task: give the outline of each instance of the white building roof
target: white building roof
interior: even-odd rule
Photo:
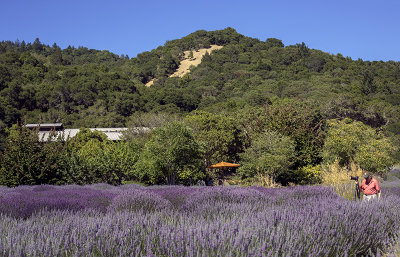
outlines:
[[[65,141],[76,136],[80,129],[65,129],[62,131],[40,131],[38,132],[39,136],[39,141],[43,142],[48,141],[48,140],[51,134],[52,136],[51,142],[52,141],[56,141],[60,136],[62,141]],[[91,131],[98,131],[103,133],[107,136],[108,140],[116,141],[117,140],[121,140],[123,136],[123,131],[125,131],[129,129],[127,128],[90,128]],[[151,128],[142,127],[138,127],[136,128],[132,128],[134,132],[135,131],[139,133],[140,132],[150,132]]]
[[[43,129],[54,129],[59,130],[57,129],[62,129],[63,127],[62,123],[44,123],[40,124],[26,124],[25,127],[32,129],[36,128]]]

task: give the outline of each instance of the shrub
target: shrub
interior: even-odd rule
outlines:
[[[383,134],[376,131],[372,128],[360,122],[349,119],[346,119],[341,121],[335,120],[330,120],[328,123],[328,129],[325,142],[323,149],[323,155],[325,163],[332,163],[337,160],[341,166],[347,166],[353,161],[370,172],[384,175],[390,167],[394,165],[396,161],[393,157],[396,151],[396,147]]]
[[[242,165],[238,170],[238,174],[243,178],[252,178],[262,176],[268,176],[273,178],[276,182],[279,177],[282,181],[284,176],[286,182],[295,179],[289,176],[290,173],[289,168],[292,163],[295,156],[295,146],[293,141],[289,137],[280,135],[279,133],[269,131],[265,131],[252,141],[252,145],[245,150],[245,152],[240,155],[242,159]]]
[[[89,188],[79,187],[66,188],[46,185],[40,185],[38,186],[21,186],[14,188],[5,188],[0,190],[0,213],[17,218],[27,218],[43,210],[49,211],[54,210],[59,210],[76,212],[86,209],[91,209],[103,212],[105,212],[114,195],[113,193],[101,190],[97,190]]]
[[[162,211],[162,210],[166,211],[172,207],[171,203],[167,200],[156,194],[148,190],[130,190],[119,193],[119,195],[114,198],[112,202],[108,208],[109,211],[125,211],[123,210],[132,211],[138,211],[146,213],[147,212]]]
[[[171,122],[161,127],[154,129],[150,139],[146,144],[135,167],[137,172],[137,176],[144,182],[151,184],[170,184],[183,183],[188,184],[191,180],[196,181],[204,177],[203,148],[194,138],[190,129],[180,122]]]
[[[315,166],[309,165],[300,168],[295,171],[294,174],[297,184],[305,185],[306,184],[317,184],[321,183],[322,179],[321,174],[322,170],[320,165]]]
[[[39,142],[39,136],[37,131],[32,131],[25,127],[17,125],[15,125],[9,129],[9,133],[5,150],[2,154],[1,158],[0,177],[0,184],[10,186],[44,184],[56,184],[61,178],[62,174],[59,173],[60,161],[59,154],[62,150],[62,145],[58,142],[48,142],[44,144]]]

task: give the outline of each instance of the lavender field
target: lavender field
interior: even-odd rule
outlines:
[[[0,187],[0,256],[7,256],[380,256],[396,242],[400,227],[400,191],[398,187],[392,186],[386,190],[385,197],[377,202],[369,203],[352,202],[338,196],[328,188],[320,186],[310,186],[283,188],[279,189],[226,187],[184,187],[176,186],[144,187],[136,185],[128,185],[116,187],[103,184],[86,186],[22,186],[14,188]]]

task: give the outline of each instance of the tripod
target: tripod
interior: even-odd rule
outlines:
[[[355,184],[354,199],[354,201],[356,201],[358,197],[358,201],[360,198],[360,191],[358,179],[357,180]]]

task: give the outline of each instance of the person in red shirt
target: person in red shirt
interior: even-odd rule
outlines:
[[[379,184],[379,183],[375,178],[374,179],[370,173],[365,173],[364,178],[360,187],[360,190],[364,193],[363,200],[364,201],[369,201],[373,199],[380,198],[381,194],[381,190]]]

